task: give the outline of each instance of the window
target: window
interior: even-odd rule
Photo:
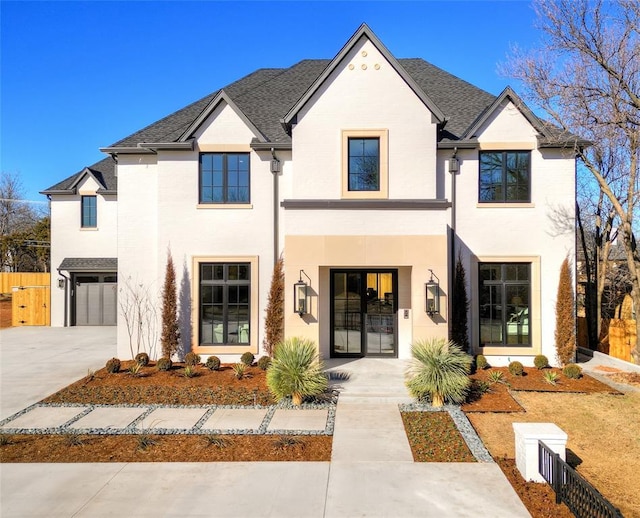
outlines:
[[[94,194],[93,196],[81,196],[81,228],[93,228],[97,227],[97,198]]]
[[[250,203],[249,168],[250,157],[248,153],[202,153],[200,156],[199,203],[225,204],[246,203]]]
[[[342,199],[386,199],[388,195],[388,130],[342,130]]]
[[[250,344],[251,268],[251,263],[200,263],[200,345],[241,344]]]
[[[379,191],[380,187],[379,166],[379,149],[380,147],[379,138],[348,138],[348,191]]]
[[[530,202],[530,169],[531,155],[530,151],[480,152],[479,197],[480,203],[497,203]]]
[[[531,346],[530,328],[531,286],[531,263],[479,263],[479,304],[480,346]]]

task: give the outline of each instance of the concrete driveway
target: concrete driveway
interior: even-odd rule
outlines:
[[[1,377],[0,420],[4,419],[86,375],[89,369],[96,370],[104,366],[105,362],[116,354],[116,327],[17,327],[0,330],[0,373]]]

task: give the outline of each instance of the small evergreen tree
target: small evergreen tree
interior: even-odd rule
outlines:
[[[179,328],[177,316],[177,302],[176,273],[170,249],[167,250],[167,261],[165,277],[162,294],[162,332],[161,337],[162,355],[169,358],[178,351],[179,332]]]
[[[454,277],[452,312],[451,341],[458,345],[465,352],[469,352],[468,325],[468,317],[469,301],[466,289],[466,274],[460,254],[458,256]]]
[[[575,306],[571,275],[568,256],[563,262],[561,266],[556,305],[556,322],[555,337],[557,358],[561,365],[565,365],[572,362],[575,354]]]
[[[274,266],[265,319],[265,337],[263,341],[264,351],[270,356],[272,356],[276,345],[284,340],[284,281],[283,260],[281,256],[277,261]]]

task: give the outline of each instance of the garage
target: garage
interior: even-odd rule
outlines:
[[[65,258],[59,269],[60,274],[64,271],[68,272],[67,282],[68,290],[70,325],[75,326],[115,326],[117,322],[117,294],[118,290],[117,281],[117,258]]]

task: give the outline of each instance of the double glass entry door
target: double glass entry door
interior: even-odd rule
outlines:
[[[397,270],[331,270],[331,353],[333,357],[347,356],[351,357],[372,356],[397,357],[397,306]]]

